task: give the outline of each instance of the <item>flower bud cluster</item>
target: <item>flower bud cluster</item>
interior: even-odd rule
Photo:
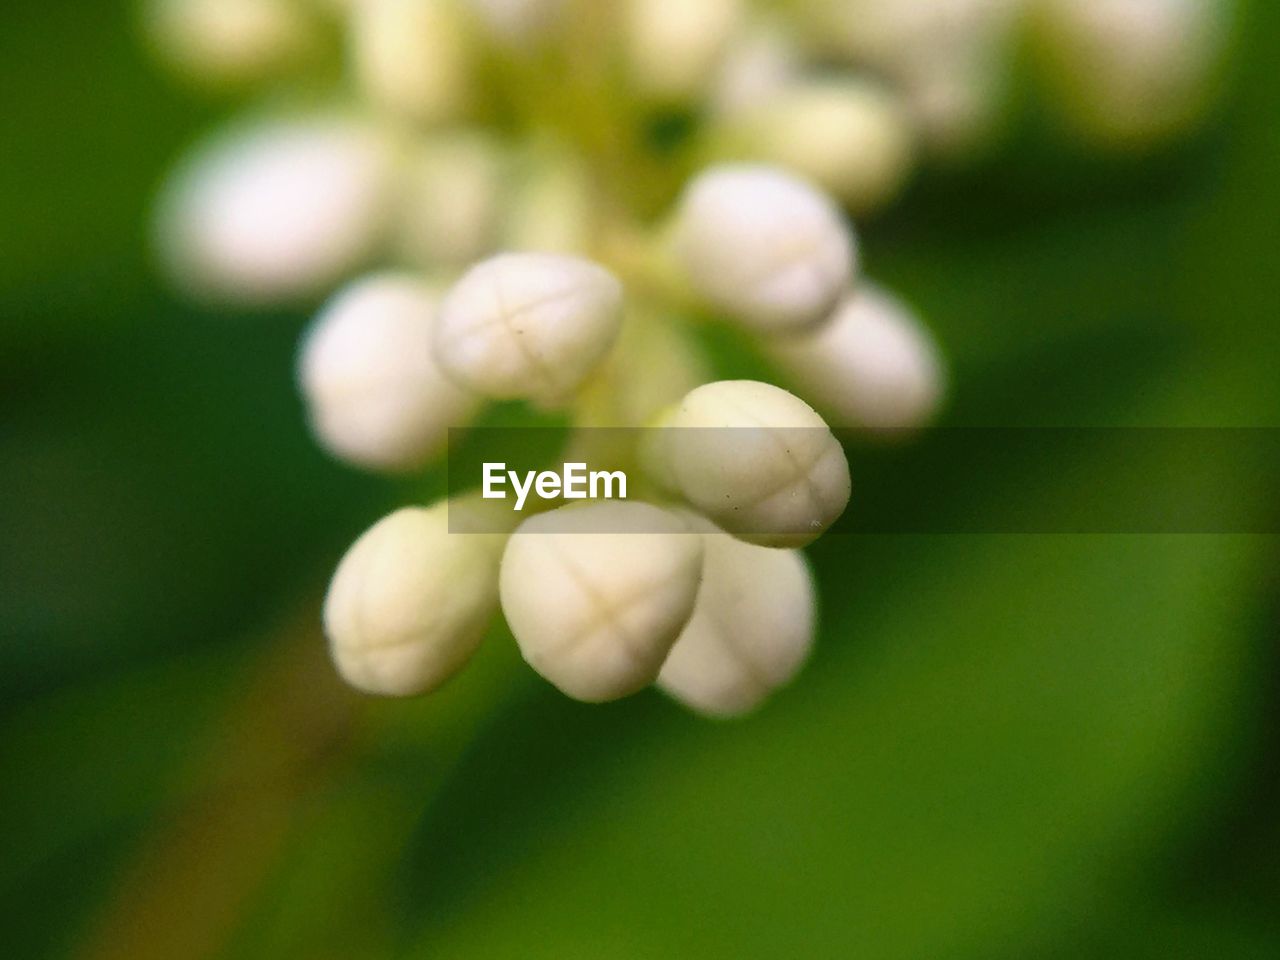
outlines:
[[[639,501],[568,506],[530,518],[508,536],[450,530],[450,503],[392,513],[360,538],[339,565],[325,603],[325,623],[335,664],[345,680],[364,692],[385,696],[410,696],[432,692],[467,665],[499,607],[525,661],[566,695],[591,704],[615,700],[655,685],[692,709],[713,717],[750,713],[793,678],[806,659],[814,637],[815,597],[807,566],[799,551],[755,546],[734,538],[699,515]]]
[[[169,271],[192,294],[241,306],[309,305],[319,311],[298,352],[297,379],[313,434],[334,457],[371,471],[420,471],[445,454],[452,429],[470,425],[490,402],[524,402],[564,419],[571,429],[565,455],[597,455],[592,427],[650,428],[604,453],[638,466],[638,499],[559,506],[497,531],[467,496],[390,514],[356,542],[335,573],[323,614],[335,665],[352,686],[377,695],[402,696],[431,692],[463,668],[500,610],[527,663],[563,692],[588,702],[615,699],[654,685],[698,712],[721,717],[751,711],[794,676],[809,654],[816,622],[813,583],[799,550],[830,529],[845,509],[853,486],[844,450],[830,426],[899,431],[926,426],[945,399],[943,355],[911,307],[862,276],[854,218],[885,211],[924,161],[984,149],[999,128],[1016,40],[1032,36],[1069,116],[1100,139],[1137,145],[1186,126],[1199,108],[1222,41],[1222,4],[1207,0],[617,0],[150,0],[149,33],[163,58],[208,87],[260,95],[265,106],[193,149],[160,198],[157,240]],[[755,380],[714,379],[697,328],[718,322],[774,366],[790,390]]]

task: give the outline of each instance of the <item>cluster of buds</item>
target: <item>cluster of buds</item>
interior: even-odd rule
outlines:
[[[654,684],[699,712],[727,716],[752,710],[801,668],[814,638],[815,591],[800,550],[832,526],[850,499],[849,464],[830,426],[909,432],[931,421],[946,393],[941,353],[909,305],[862,275],[852,217],[869,216],[893,202],[921,161],[975,154],[998,131],[1016,38],[1033,28],[1054,52],[1048,61],[1089,82],[1062,92],[1063,101],[1114,138],[1158,136],[1186,118],[1213,65],[1219,4],[1186,0],[672,0],[151,0],[150,31],[162,56],[202,85],[271,96],[255,112],[196,148],[165,189],[158,220],[161,254],[177,281],[195,295],[242,306],[324,303],[299,352],[297,378],[316,439],[337,458],[371,471],[420,471],[444,456],[452,430],[472,424],[490,401],[522,401],[559,414],[573,427],[569,450],[588,449],[594,428],[646,428],[622,455],[639,470],[639,495],[624,502],[563,505],[498,522],[479,499],[462,494],[385,517],[353,545],[331,582],[324,617],[336,666],[353,686],[378,695],[407,696],[433,691],[465,666],[500,609],[528,664],[571,697],[610,700]],[[736,330],[788,385],[712,378],[694,328],[707,321]]]
[[[679,296],[791,356],[795,370],[838,379],[862,367],[878,371],[884,390],[868,379],[863,399],[870,420],[918,423],[937,403],[941,380],[932,343],[903,309],[857,288],[854,234],[832,201],[804,182],[766,167],[712,168],[694,180],[673,213],[653,276],[634,268],[630,284],[602,262],[562,253],[501,253],[481,261],[442,290],[401,271],[358,280],[320,313],[300,352],[299,375],[316,434],[329,449],[352,462],[383,469],[415,468],[429,462],[488,401],[523,401],[563,413],[579,428],[569,447],[589,450],[599,428],[640,428],[621,432],[641,495],[624,501],[569,504],[553,496],[529,517],[496,513],[474,495],[461,494],[428,508],[397,511],[373,527],[350,549],[331,585],[324,618],[335,661],[349,683],[382,696],[427,693],[461,669],[500,608],[528,664],[565,693],[591,703],[623,697],[654,683],[704,714],[731,715],[751,710],[798,671],[813,640],[814,588],[800,551],[838,520],[850,498],[850,470],[840,443],[816,409],[780,387],[750,380],[708,381],[692,339],[647,299]],[[853,314],[869,310],[907,364],[894,370],[887,347]],[[830,338],[839,349],[813,346]]]

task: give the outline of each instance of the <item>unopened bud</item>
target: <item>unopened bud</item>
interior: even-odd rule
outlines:
[[[754,381],[721,381],[693,389],[665,419],[650,441],[644,456],[653,477],[723,529],[748,542],[774,547],[800,547],[818,538],[843,513],[851,492],[850,472],[842,447],[821,417],[804,402],[781,388]]]
[[[217,87],[238,87],[264,81],[307,58],[319,45],[315,25],[295,0],[149,0],[146,25],[159,54],[179,74],[199,84]]]
[[[376,105],[392,113],[426,123],[435,123],[454,118],[464,109],[470,94],[471,67],[464,28],[458,11],[450,0],[363,0],[353,6],[351,31],[354,63],[359,84]]]
[[[705,529],[703,577],[693,614],[660,672],[658,686],[667,694],[700,713],[718,717],[740,716],[755,710],[771,694],[791,681],[806,661],[813,642],[815,619],[815,599],[812,579],[803,555],[798,551],[770,549],[747,544],[702,522],[698,529]]]
[[[384,233],[395,157],[391,145],[368,126],[335,118],[312,118],[262,124],[221,137],[199,148],[175,178],[162,205],[159,238],[161,252],[179,281],[194,293],[214,299],[253,304],[271,304],[311,297],[331,286],[370,257]]]
[[[740,37],[736,38],[724,56],[712,88],[710,102],[713,113],[721,117],[734,117],[751,112],[791,84],[802,71],[801,51],[795,39],[779,24],[767,21],[750,25]]]
[[[959,47],[989,47],[996,38],[1002,38],[1016,21],[1027,0],[802,0],[815,39],[820,46],[896,77],[912,74],[930,60],[949,57]]]
[[[555,403],[572,394],[609,352],[621,323],[622,287],[610,272],[592,262],[578,258],[548,254],[502,254],[474,267],[449,291],[442,305],[434,342],[437,360],[456,382],[483,395],[499,399],[527,398]]]
[[[965,161],[982,154],[998,141],[1008,119],[1009,73],[1005,63],[974,51],[961,50],[923,65],[903,81],[903,97],[918,130],[920,139],[930,153],[945,160]]]
[[[938,348],[921,322],[905,304],[882,289],[865,282],[844,301],[826,325],[795,337],[770,338],[763,347],[803,394],[835,418],[838,425],[895,430],[918,428],[934,416],[945,392],[945,377]]]
[[[383,696],[411,696],[433,691],[459,671],[476,650],[496,610],[498,561],[502,542],[501,536],[449,532],[447,503],[424,509],[403,509],[383,519],[360,538],[340,563],[325,600],[324,619],[333,659],[344,680],[362,691]]]
[[[732,37],[741,24],[742,0],[625,0],[623,29],[630,70],[636,84],[646,95],[665,100],[691,99],[709,85]]]
[[[1212,93],[1213,71],[1226,40],[1231,4],[1222,0],[1047,0],[1042,6],[1042,46],[1051,62],[1048,80],[1077,129],[1097,140],[1123,146],[1140,146],[1176,134],[1200,116]]]
[[[570,697],[589,702],[603,702],[632,694],[652,684],[693,610],[701,572],[703,541],[676,515],[639,502],[614,502],[562,508],[527,520],[512,536],[502,561],[500,584],[502,609],[527,663]]]
[[[340,458],[371,469],[402,470],[420,467],[446,447],[449,428],[464,426],[475,414],[479,400],[457,386],[438,369],[430,343],[438,306],[438,292],[413,277],[387,274],[361,280],[337,295],[317,319],[300,352],[298,378],[307,402],[312,429],[323,445]]]
[[[810,81],[789,86],[748,110],[729,132],[729,138],[740,140],[742,155],[754,156],[807,177],[837,197],[847,207],[858,213],[880,207],[899,193],[914,162],[914,132],[904,104],[886,88],[864,79]]]
[[[721,166],[702,174],[686,189],[675,218],[675,254],[690,283],[709,304],[745,326],[763,332],[801,329],[819,321],[829,313],[854,274],[856,253],[853,235],[833,201],[807,182],[769,167]]]
[[[899,84],[923,144],[930,152],[948,159],[964,159],[986,148],[1000,130],[1005,111],[1013,37],[1027,0],[806,0],[817,42],[859,64],[871,66]]]

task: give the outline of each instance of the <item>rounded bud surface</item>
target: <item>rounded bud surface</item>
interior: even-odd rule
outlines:
[[[898,84],[925,149],[947,160],[965,160],[987,148],[1001,131],[1007,105],[1010,59],[1016,28],[1028,3],[1024,0],[809,0],[818,42],[861,64],[868,64]]]
[[[605,357],[619,332],[622,312],[622,286],[610,272],[590,261],[566,255],[530,254],[502,254],[473,267],[448,292],[442,306],[434,342],[437,359],[448,374],[460,384],[483,395],[500,399],[530,398],[555,403],[572,394]]]
[[[1013,26],[1027,0],[803,0],[810,16],[811,28],[820,45],[860,63],[872,65],[882,72],[898,77],[908,75],[933,60],[948,57],[959,48],[989,47]]]
[[[175,179],[161,210],[160,250],[181,283],[199,295],[236,302],[269,304],[314,296],[368,259],[383,234],[394,171],[393,152],[389,144],[367,125],[336,118],[315,118],[261,123],[202,146]]]
[[[1227,38],[1232,4],[1216,0],[1046,0],[1039,9],[1044,49],[1050,61],[1049,83],[1077,130],[1100,142],[1123,146],[1143,146],[1178,133],[1199,117],[1212,95],[1214,68]]]
[[[309,57],[319,47],[317,31],[304,9],[293,0],[150,0],[146,25],[159,54],[177,72],[199,84],[220,87],[237,87],[264,81]]]
[[[312,430],[325,447],[344,460],[372,469],[403,470],[419,467],[446,447],[449,428],[464,426],[475,414],[479,400],[455,385],[440,371],[430,346],[439,296],[430,286],[406,275],[384,274],[358,281],[337,295],[317,318],[299,353],[298,379],[307,403]]]
[[[588,702],[612,701],[650,686],[692,612],[701,573],[703,542],[678,515],[646,504],[629,501],[566,507],[529,519],[510,538],[502,563],[500,582],[502,609],[527,663],[567,695]]]
[[[357,540],[338,567],[326,597],[323,617],[332,657],[343,678],[357,689],[381,696],[410,696],[431,692],[453,676],[475,652],[497,607],[497,565],[503,538],[493,535],[449,533],[448,504],[442,503],[427,509],[408,508],[387,516]]]
[[[812,578],[803,555],[798,551],[770,549],[745,543],[702,521],[698,529],[705,529],[703,577],[693,614],[660,672],[658,686],[669,695],[697,712],[716,717],[740,716],[758,708],[768,696],[791,681],[807,659],[814,637],[816,603]]]
[[[838,418],[837,425],[894,430],[923,427],[935,414],[945,392],[945,376],[937,345],[907,305],[880,288],[865,282],[841,304],[829,322],[816,330],[793,338],[771,338],[764,346],[771,357],[794,382],[799,390],[820,408]]]
[[[464,109],[470,94],[470,66],[464,29],[453,3],[417,0],[363,0],[352,7],[351,37],[354,68],[359,85],[377,106],[392,113],[427,124],[452,119]]]
[[[769,167],[728,165],[714,168],[698,177],[684,192],[675,220],[675,254],[690,283],[708,303],[746,327],[765,333],[801,329],[824,319],[854,276],[856,253],[853,235],[833,201],[807,182]]]
[[[677,101],[695,97],[709,85],[741,21],[743,10],[742,0],[625,0],[623,29],[628,63],[637,87],[652,98]]]
[[[811,179],[857,212],[881,207],[899,193],[913,167],[915,147],[911,119],[904,105],[888,89],[863,79],[810,81],[787,87],[746,113],[739,125],[745,148],[753,154]]]
[[[780,23],[767,20],[750,24],[725,53],[712,87],[709,104],[713,115],[723,118],[749,113],[792,83],[802,70],[802,51],[796,39]]]
[[[1010,79],[1006,65],[983,51],[962,51],[943,59],[939,59],[915,71],[904,81],[903,96],[917,127],[921,141],[933,155],[947,161],[965,161],[981,155],[999,141],[1008,121]]]
[[[655,478],[724,530],[748,542],[771,547],[800,547],[817,539],[843,513],[851,492],[850,472],[842,447],[821,417],[804,402],[781,388],[754,381],[720,381],[694,389],[663,422],[651,441],[646,460]]]

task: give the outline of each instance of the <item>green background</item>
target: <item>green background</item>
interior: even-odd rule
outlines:
[[[820,648],[804,676],[756,718],[726,725],[695,719],[654,693],[602,708],[571,704],[521,666],[508,636],[496,631],[475,665],[434,699],[376,704],[344,691],[327,664],[317,619],[325,579],[348,542],[414,489],[358,475],[326,460],[307,437],[290,370],[303,314],[232,316],[192,309],[153,276],[146,210],[166,166],[228,107],[192,99],[145,60],[129,10],[115,3],[6,1],[0,11],[0,949],[6,957],[237,958],[747,958],[1280,957],[1280,556],[1275,538],[1256,536],[832,536],[812,550],[823,598]],[[863,230],[869,269],[924,310],[953,363],[952,425],[1280,425],[1280,85],[1276,81],[1280,8],[1248,4],[1222,107],[1194,142],[1146,159],[1091,156],[1040,115],[1030,88],[1013,142],[988,164],[921,177],[900,207]],[[1088,497],[1119,483],[1159,489],[1167,463],[1111,476],[1104,462],[1061,477],[1037,462],[873,478],[938,511]],[[1247,529],[1276,522],[1280,495],[1254,478],[1206,463],[1204,481]]]

